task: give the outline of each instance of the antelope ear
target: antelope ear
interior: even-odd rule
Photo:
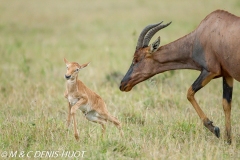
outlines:
[[[84,68],[88,66],[90,62],[80,65],[80,69]]]
[[[160,44],[160,37],[158,37],[156,41],[154,41],[151,45],[150,52],[153,53],[154,52],[159,48]]]
[[[64,61],[66,65],[69,64],[68,60],[65,58],[64,57]]]

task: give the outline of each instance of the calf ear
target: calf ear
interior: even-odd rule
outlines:
[[[158,37],[156,41],[154,41],[151,45],[150,52],[152,53],[156,51],[160,46],[160,37]]]
[[[68,60],[65,58],[64,57],[64,61],[66,65],[69,64]]]
[[[80,69],[84,68],[88,66],[90,62],[80,65]]]

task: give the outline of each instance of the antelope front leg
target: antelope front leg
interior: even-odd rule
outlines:
[[[209,82],[212,81],[210,80],[216,76],[216,74],[214,74],[205,70],[203,70],[200,75],[197,79],[192,85],[189,89],[187,95],[188,100],[189,100],[192,105],[203,122],[204,126],[207,128],[219,138],[220,136],[220,129],[212,124],[213,122],[209,120],[202,110],[199,106],[194,97],[195,93],[203,87]]]
[[[233,83],[233,78],[231,77],[223,77],[223,108],[225,116],[225,128],[226,126],[225,133],[225,137],[227,141],[228,144],[231,144],[231,118],[230,120],[231,116],[231,103],[232,99]]]

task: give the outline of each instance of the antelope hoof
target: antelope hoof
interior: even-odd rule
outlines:
[[[219,127],[214,127],[214,133],[218,139],[220,136],[220,131]]]
[[[231,145],[231,139],[228,139],[227,142],[228,145]]]

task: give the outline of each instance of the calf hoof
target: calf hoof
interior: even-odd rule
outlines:
[[[124,137],[124,133],[121,129],[120,134],[122,139]]]
[[[220,131],[219,127],[214,127],[214,133],[218,139],[220,136]]]
[[[76,142],[77,141],[79,141],[79,135],[75,135]]]

